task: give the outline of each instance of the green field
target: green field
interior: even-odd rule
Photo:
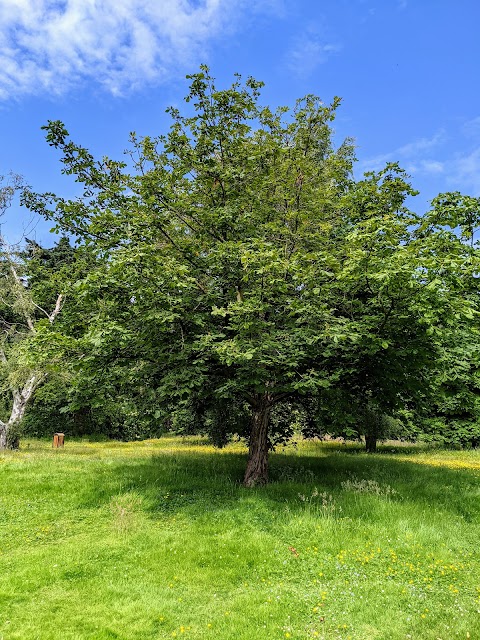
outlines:
[[[52,451],[48,442],[24,441],[22,451],[0,454],[0,639],[133,639],[168,638],[236,640],[317,638],[367,640],[480,638],[480,452],[447,452],[389,446],[374,456],[334,443],[298,443],[271,456],[271,485],[253,490],[240,486],[246,453],[239,443],[217,451],[198,438],[165,438],[154,441],[131,443],[67,442],[65,450]]]

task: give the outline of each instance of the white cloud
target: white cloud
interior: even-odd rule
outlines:
[[[80,85],[86,80],[93,80],[112,94],[119,95],[150,83],[158,83],[180,68],[193,65],[205,60],[208,43],[236,23],[238,12],[246,7],[246,0],[0,0],[0,99],[43,93],[60,94]],[[280,0],[261,0],[255,4],[257,9],[277,10]]]
[[[296,76],[302,78],[306,78],[310,76],[318,66],[326,62],[330,56],[341,51],[342,47],[339,43],[331,42],[319,33],[311,30],[301,36],[296,38],[286,56],[287,64],[288,69]]]

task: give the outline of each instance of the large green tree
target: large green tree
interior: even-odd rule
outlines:
[[[322,390],[354,383],[355,398],[387,410],[414,395],[428,377],[428,368],[437,348],[437,331],[456,314],[470,313],[470,303],[459,297],[455,274],[463,261],[463,242],[453,233],[449,237],[405,208],[405,199],[414,194],[404,173],[394,164],[357,182],[353,177],[354,150],[350,139],[335,147],[331,125],[340,100],[327,105],[313,95],[298,101],[294,109],[273,110],[259,106],[260,83],[250,78],[243,85],[239,77],[228,90],[217,89],[206,67],[191,78],[185,113],[169,108],[173,123],[167,134],[156,138],[131,136],[131,172],[125,163],[95,159],[86,149],[72,142],[62,122],[48,122],[47,142],[61,151],[64,170],[84,186],[84,196],[70,201],[52,194],[26,194],[26,205],[56,222],[60,229],[75,233],[96,255],[96,267],[79,285],[79,292],[95,306],[86,331],[77,342],[85,376],[111,384],[122,379],[154,402],[160,417],[165,409],[191,411],[200,421],[242,432],[248,418],[249,457],[243,483],[251,486],[267,482],[272,409],[286,399],[321,397]]]

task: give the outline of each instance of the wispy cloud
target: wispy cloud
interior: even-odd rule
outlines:
[[[430,138],[425,137],[419,138],[404,145],[390,152],[365,159],[360,164],[362,171],[379,171],[387,162],[399,162],[411,173],[421,172],[426,173],[441,173],[444,169],[443,163],[429,156],[432,151],[436,149],[445,141],[446,137],[444,129],[438,131]]]
[[[475,196],[480,196],[480,146],[472,151],[462,154],[456,154],[453,159],[449,168],[448,184],[455,189],[467,189]]]
[[[286,65],[290,72],[301,78],[308,78],[316,69],[316,68],[327,61],[329,57],[341,51],[342,45],[337,42],[332,41],[322,33],[310,28],[309,30],[294,39],[291,46],[286,55]]]
[[[423,173],[432,174],[440,174],[444,173],[445,169],[445,163],[437,160],[421,160],[419,164],[420,165],[420,169]]]
[[[454,140],[459,141],[458,137],[447,136],[443,128],[429,138],[420,138],[410,142],[390,152],[366,159],[359,163],[361,171],[377,171],[384,167],[386,163],[396,161],[412,175],[422,175],[441,179],[441,189],[465,190],[476,196],[480,195],[480,146],[459,151],[450,150],[442,146],[445,142]],[[480,118],[475,118],[461,125],[461,130],[471,139],[479,138],[480,134]]]
[[[151,83],[158,83],[180,68],[205,60],[209,41],[237,23],[235,17],[246,7],[245,0],[125,0],[0,0],[0,99],[43,93],[60,94],[80,85],[86,80],[93,80],[113,95],[119,95]],[[256,6],[272,10],[278,7],[279,0],[260,0]]]
[[[465,136],[469,138],[480,138],[480,116],[476,117],[463,123],[462,131]]]
[[[448,162],[448,175],[447,182],[449,187],[460,190],[467,190],[473,195],[480,196],[480,116],[464,121],[460,128],[460,132],[467,140],[469,146],[464,150],[452,154]]]

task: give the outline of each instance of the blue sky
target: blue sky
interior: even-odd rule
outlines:
[[[19,172],[35,190],[75,195],[75,184],[61,176],[57,154],[46,144],[40,127],[50,119],[63,120],[74,139],[99,156],[121,157],[131,130],[141,135],[164,133],[169,123],[164,109],[171,104],[180,105],[188,85],[184,75],[198,70],[199,63],[209,63],[218,85],[229,85],[235,72],[265,81],[261,102],[271,105],[291,104],[303,94],[315,93],[328,103],[336,94],[344,99],[335,124],[338,139],[354,136],[357,146],[357,177],[369,169],[378,169],[388,161],[397,161],[411,173],[413,184],[421,193],[412,206],[419,212],[426,209],[431,198],[441,191],[456,190],[480,196],[480,2],[473,0],[0,0],[0,173]],[[11,242],[17,242],[23,234],[51,245],[46,222],[34,220],[14,205],[3,222],[3,232]]]

